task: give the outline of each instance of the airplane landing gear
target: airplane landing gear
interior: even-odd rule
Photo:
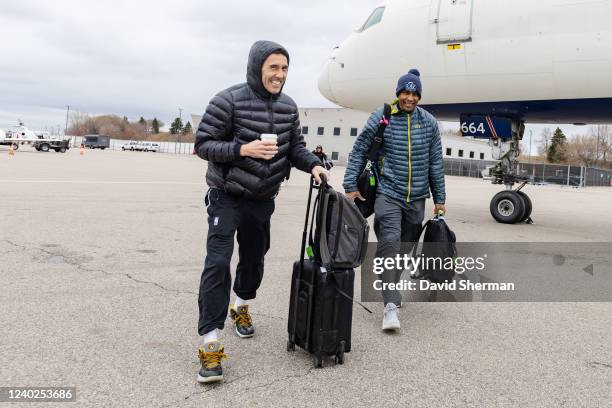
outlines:
[[[508,190],[497,193],[490,202],[490,212],[494,219],[500,223],[513,224],[521,222],[534,223],[531,219],[532,204],[530,199],[525,193],[519,190],[526,184],[524,183],[516,190]]]
[[[486,178],[491,180],[493,184],[502,184],[506,186],[506,190],[498,193],[492,198],[490,205],[490,212],[494,219],[500,223],[513,224],[523,222],[531,224],[532,201],[521,189],[528,183],[529,176],[518,173],[518,157],[520,153],[520,144],[524,131],[524,122],[512,120],[511,135],[502,135],[489,139],[489,144],[493,150],[493,158],[500,161],[488,171],[490,175]],[[513,185],[520,182],[519,187],[513,191]]]

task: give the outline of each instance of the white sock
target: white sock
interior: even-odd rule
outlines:
[[[205,334],[204,333],[203,340],[204,344],[209,343],[214,341],[218,341],[219,334],[219,330],[217,329],[215,329],[211,331]]]
[[[238,306],[245,305],[249,302],[247,301],[242,299],[238,296],[237,296],[234,304],[237,309]]]

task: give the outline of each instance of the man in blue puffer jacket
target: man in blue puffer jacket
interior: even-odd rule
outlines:
[[[376,257],[393,257],[402,250],[410,250],[400,244],[416,241],[424,216],[425,199],[430,197],[430,190],[435,204],[434,213],[445,210],[445,193],[444,166],[440,136],[437,121],[430,113],[417,106],[421,98],[422,88],[419,70],[411,69],[408,73],[399,78],[396,90],[397,100],[392,103],[391,117],[384,133],[384,139],[379,161],[374,168],[378,183],[375,205],[374,227],[378,240]],[[345,175],[343,185],[347,196],[352,199],[362,199],[357,187],[357,181],[367,162],[368,152],[383,116],[382,106],[370,116],[364,128],[354,144]],[[383,300],[385,305],[382,330],[399,330],[400,326],[398,309],[401,305],[401,294],[396,290],[383,290]],[[383,289],[390,283],[398,283],[402,270],[386,270],[382,275]]]

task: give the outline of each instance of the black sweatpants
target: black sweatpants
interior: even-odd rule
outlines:
[[[238,296],[245,300],[254,299],[263,277],[264,267],[264,257],[270,247],[270,219],[274,209],[274,200],[259,201],[247,200],[234,197],[221,190],[211,188],[207,196],[208,230],[206,254],[200,285],[198,301],[199,309],[198,333],[202,335],[217,328],[222,330],[228,313],[231,283],[230,263],[234,247],[234,236],[237,230],[237,240],[239,248],[239,257],[233,289]]]

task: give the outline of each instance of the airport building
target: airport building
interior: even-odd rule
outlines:
[[[370,114],[354,110],[341,108],[299,108],[301,130],[307,143],[308,148],[313,149],[318,145],[322,145],[329,158],[340,164],[345,164],[356,138],[361,131]],[[443,153],[445,158],[457,158],[483,160],[492,160],[491,149],[486,142],[464,138],[454,135],[446,134],[442,137]]]
[[[361,131],[370,114],[350,109],[340,108],[299,108],[301,131],[309,149],[314,150],[317,145],[321,145],[330,159],[341,165],[346,164],[356,138]],[[444,134],[442,138],[443,154],[445,158],[453,158],[483,160],[492,160],[491,149],[486,142],[462,137],[452,134]],[[192,120],[195,128],[199,123],[202,115],[192,115]]]

